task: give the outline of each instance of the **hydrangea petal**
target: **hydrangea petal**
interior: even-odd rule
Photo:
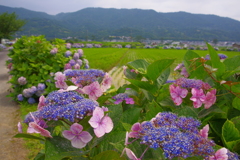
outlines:
[[[70,141],[72,142],[71,143],[73,147],[81,149],[82,148],[86,146],[86,143],[85,143],[80,139],[76,137]]]
[[[63,135],[66,139],[71,140],[75,137],[75,134],[72,133],[72,131],[66,130],[62,132]]]
[[[82,125],[78,124],[79,123],[75,123],[71,125],[70,130],[71,130],[73,134],[77,134],[81,133],[83,129]]]
[[[85,143],[89,143],[87,142],[91,141],[92,137],[89,132],[85,131],[84,131],[80,133],[79,138]]]
[[[109,133],[113,128],[113,124],[112,120],[109,116],[105,115],[107,116],[103,117],[101,124],[102,124],[105,130],[105,133]]]

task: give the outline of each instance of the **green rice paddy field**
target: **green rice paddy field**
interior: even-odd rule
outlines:
[[[172,58],[176,59],[174,63],[171,67],[171,71],[172,70],[177,66],[177,64],[182,62],[184,56],[187,51],[187,50],[164,49],[132,49],[120,48],[122,49],[116,48],[84,48],[83,50],[85,55],[89,62],[91,68],[97,69],[101,69],[109,73],[111,76],[113,80],[113,85],[117,88],[121,86],[123,84],[128,83],[125,79],[123,72],[122,66],[126,65],[128,62],[133,61],[137,59],[144,59],[150,63],[157,60],[161,59]],[[217,51],[217,53],[222,53],[226,55],[230,58],[240,54],[240,52],[226,51]],[[208,51],[198,50],[194,50],[194,52],[195,52],[201,56],[204,57],[208,54]]]
[[[150,63],[156,60],[170,58],[174,58],[176,59],[174,65],[173,63],[174,66],[181,62],[187,50],[165,49],[130,49],[120,48],[122,49],[116,48],[84,48],[83,50],[85,55],[89,62],[91,68],[95,68],[104,70],[105,71],[109,71],[114,67],[119,67],[125,65],[129,62],[138,59],[144,59]],[[215,51],[218,53],[222,53],[226,55],[230,58],[240,54],[240,52],[226,51]],[[204,57],[209,52],[207,51],[199,50],[195,50],[193,51],[200,55]]]

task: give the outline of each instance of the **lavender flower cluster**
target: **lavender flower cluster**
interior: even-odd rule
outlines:
[[[228,58],[227,55],[219,53],[218,55],[220,59],[220,60],[224,60],[224,59]],[[205,60],[210,60],[211,59],[209,54],[208,53],[205,57]]]
[[[75,92],[71,91],[64,92],[52,91],[46,98],[44,102],[45,105],[40,109],[38,111],[32,112],[32,115],[38,119],[44,119],[48,121],[54,120],[56,121],[61,119],[65,119],[72,122],[76,122],[84,118],[87,114],[91,114],[95,108],[99,106],[97,102],[89,99],[86,99],[81,96]],[[31,115],[29,113],[25,118],[24,123],[29,123],[34,121]]]
[[[126,104],[134,104],[134,102],[133,98],[130,98],[127,93],[120,93],[112,97],[114,100],[117,100],[113,103],[117,104],[122,103],[120,102],[126,101]]]
[[[33,98],[35,94],[38,98],[39,97],[43,94],[46,87],[45,84],[41,83],[39,83],[36,88],[36,86],[33,86],[29,88],[27,88],[23,90],[22,94],[19,94],[17,97],[18,101],[23,101],[25,96],[25,98],[28,98],[28,103],[31,104],[35,103],[37,101]]]
[[[64,73],[67,78],[67,79],[71,80],[74,84],[81,88],[94,82],[98,80],[99,79],[100,79],[104,78],[105,74],[102,70],[93,69],[87,70],[77,70],[67,69],[69,70],[65,70]]]
[[[77,52],[76,51],[73,55],[72,52],[68,50],[68,51],[65,52],[65,57],[69,57],[72,56],[72,58],[73,59],[69,60],[69,62],[65,64],[64,69],[64,70],[71,69],[80,69],[83,64],[84,66],[84,68],[87,69],[89,68],[89,64],[87,60],[85,59],[83,59],[83,51],[82,49],[78,49]]]
[[[211,88],[212,88],[209,84],[204,82],[200,80],[190,79],[184,78],[180,78],[176,80],[175,83],[176,84],[179,86],[181,86],[183,88],[190,89],[194,88],[198,89],[209,90]]]
[[[132,131],[129,133],[129,137],[132,138],[141,139],[140,143],[147,145],[151,148],[161,148],[164,152],[165,157],[169,159],[176,157],[181,157],[185,158],[194,156],[198,156],[207,157],[214,154],[214,150],[213,147],[215,144],[213,141],[201,136],[199,132],[198,127],[202,124],[198,121],[190,117],[186,117],[180,116],[179,118],[176,114],[167,112],[163,112],[156,115],[156,117],[149,121],[142,122],[139,127],[132,127]]]

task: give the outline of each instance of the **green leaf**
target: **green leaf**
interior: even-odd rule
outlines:
[[[240,98],[236,97],[235,97],[232,103],[233,107],[239,110],[240,110]]]
[[[219,57],[215,50],[212,46],[207,43],[207,48],[208,46],[209,53],[211,60],[212,64],[212,68],[217,68],[216,74],[218,79],[220,79],[220,75],[221,77],[225,71],[225,65],[221,62]]]
[[[130,130],[132,126],[131,124],[126,123],[122,122],[122,125],[126,131],[130,131]]]
[[[240,116],[238,116],[231,119],[231,120],[234,124],[235,126],[238,130],[240,133]]]
[[[207,73],[205,71],[203,66],[202,65],[202,64],[199,59],[201,58],[198,54],[190,50],[188,51],[187,51],[184,57],[183,61],[188,73],[189,73],[190,77],[188,78],[204,79],[207,75]]]
[[[130,108],[123,112],[123,115],[121,121],[125,123],[132,124],[136,123],[137,122],[140,115],[140,111],[143,109],[139,108]]]
[[[45,141],[45,139],[29,134],[25,133],[19,133],[15,135],[14,138],[24,138],[33,139]]]
[[[222,133],[222,127],[224,124],[226,120],[227,119],[217,119],[215,120],[209,121],[209,123],[211,127],[218,136],[221,137]]]
[[[115,151],[111,150],[102,152],[99,154],[93,157],[93,160],[127,160],[123,157],[120,157],[120,154]]]
[[[198,117],[201,118],[205,117],[210,114],[213,113],[226,113],[220,109],[217,105],[214,105],[212,106],[208,109],[204,109],[202,110],[198,113]]]
[[[141,69],[146,72],[147,70],[147,68],[149,65],[150,64],[143,59],[138,59],[134,61],[128,63],[127,66],[131,66],[129,67],[136,69]]]
[[[226,71],[230,71],[239,70],[240,68],[239,64],[240,60],[240,55],[236,56],[233,56],[235,57],[225,59],[223,63],[224,63],[226,67]]]
[[[154,81],[168,68],[172,65],[175,59],[161,59],[163,60],[159,60],[152,63],[148,66],[147,70],[147,74],[146,76],[152,80],[153,81]]]
[[[175,110],[174,109],[174,113],[178,114],[178,116],[189,116],[194,118],[198,118],[197,113],[195,112],[193,107],[191,106],[186,106],[179,108]]]
[[[134,85],[142,89],[144,89],[154,94],[157,90],[157,87],[154,85],[152,85],[145,81],[134,80],[132,79],[126,79]]]
[[[225,141],[228,142],[235,141],[240,139],[239,131],[238,130],[235,126],[233,122],[229,120],[227,120],[224,124],[222,128],[222,135]]]
[[[68,140],[64,138],[60,137],[54,137],[50,139],[48,139],[46,140],[45,147],[45,160],[60,160],[64,158],[71,157],[80,157],[84,155],[90,151],[84,151],[84,152],[79,149],[72,147],[71,142]]]
[[[163,111],[163,110],[160,105],[158,105],[154,100],[146,106],[146,117],[145,117],[147,121],[150,120],[158,114],[158,113]]]
[[[235,152],[238,152],[236,153],[240,154],[240,141],[238,141],[234,146],[232,150]]]

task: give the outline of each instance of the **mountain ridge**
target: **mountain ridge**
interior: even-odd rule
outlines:
[[[147,10],[137,9],[123,9],[92,7],[82,9],[75,12],[60,13],[55,15],[50,15],[46,13],[33,11],[22,8],[13,8],[0,5],[0,13],[7,12],[11,13],[14,12],[19,16],[19,18],[27,20],[28,22],[24,27],[25,31],[18,32],[17,35],[28,35],[33,34],[35,35],[42,34],[49,38],[56,38],[76,37],[82,39],[90,39],[94,36],[96,40],[105,40],[109,38],[109,35],[120,36],[129,36],[134,37],[139,36],[152,39],[162,39],[185,40],[211,40],[215,39],[222,40],[229,40],[240,41],[240,21],[235,20],[227,17],[222,17],[210,14],[194,14],[182,11],[165,13],[156,11],[151,9]]]

